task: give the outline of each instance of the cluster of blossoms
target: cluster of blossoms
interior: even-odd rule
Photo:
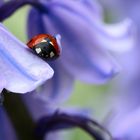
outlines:
[[[103,20],[103,12],[99,4],[93,0],[73,0],[69,1],[61,0],[10,0],[7,2],[1,1],[0,12],[0,21],[2,22],[14,13],[18,9],[25,5],[30,5],[31,7],[28,14],[27,25],[28,36],[30,39],[39,34],[49,34],[53,35],[60,34],[62,39],[62,45],[60,42],[60,37],[55,40],[62,48],[62,53],[59,59],[52,61],[45,61],[30,51],[30,49],[7,30],[1,23],[0,26],[0,79],[1,77],[0,86],[0,91],[6,95],[8,92],[15,93],[27,93],[19,97],[15,97],[23,103],[30,118],[33,122],[32,126],[35,130],[36,137],[34,139],[43,140],[48,132],[68,128],[72,128],[76,126],[80,127],[98,140],[111,140],[112,138],[108,132],[100,125],[96,122],[83,116],[72,113],[62,113],[56,112],[55,108],[49,106],[55,103],[59,102],[67,98],[72,91],[75,80],[80,80],[92,84],[101,84],[106,82],[120,71],[120,67],[114,58],[112,57],[111,52],[124,52],[132,47],[135,41],[135,29],[131,19],[126,19],[123,21],[116,24],[106,24]],[[5,140],[14,140],[19,139],[14,130],[14,126],[18,130],[16,123],[13,127],[9,119],[12,115],[8,105],[4,103],[4,106],[0,106],[0,124],[4,125],[4,127],[0,127],[0,139]],[[9,111],[7,116],[5,109]],[[9,95],[14,97],[15,95]]]

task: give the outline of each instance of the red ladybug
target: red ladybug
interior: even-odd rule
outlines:
[[[45,59],[49,59],[51,60],[55,59],[59,57],[61,52],[61,46],[59,41],[60,37],[60,35],[58,35],[55,37],[51,35],[47,34],[40,34],[36,36],[31,39],[27,44],[28,47],[33,50],[36,54]]]

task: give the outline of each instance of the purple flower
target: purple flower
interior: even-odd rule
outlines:
[[[48,117],[48,112],[53,110],[53,108],[50,108],[46,102],[46,97],[48,102],[50,98],[54,100],[54,104],[59,99],[65,98],[71,90],[73,86],[74,80],[77,79],[85,82],[97,84],[98,83],[103,83],[107,81],[119,71],[119,66],[111,56],[109,50],[114,51],[112,50],[121,52],[131,48],[133,45],[135,36],[132,22],[128,19],[121,23],[112,25],[108,25],[103,22],[102,12],[100,6],[95,2],[91,0],[71,1],[58,0],[46,1],[32,1],[30,4],[36,7],[32,8],[29,14],[28,23],[28,33],[30,38],[40,33],[49,33],[53,35],[58,33],[61,34],[63,43],[62,45],[64,50],[60,59],[54,62],[49,62],[55,71],[54,78],[46,82],[53,74],[52,69],[44,62],[39,58],[29,52],[25,45],[21,43],[10,34],[2,27],[2,34],[3,38],[1,42],[0,57],[3,63],[0,62],[2,64],[3,68],[1,73],[3,81],[0,85],[1,90],[5,88],[14,92],[28,92],[34,89],[43,83],[45,84],[25,97],[23,99],[32,116],[36,120],[45,115]],[[6,75],[7,71],[12,73]],[[17,86],[17,83],[22,86],[23,87]],[[16,0],[12,2],[19,3]],[[11,79],[9,78],[12,74],[13,76]],[[32,69],[33,62],[35,63]],[[22,51],[21,55],[18,53]],[[26,1],[30,1],[32,0],[24,0]],[[21,57],[22,54],[25,57]],[[43,98],[38,98],[38,96]],[[12,46],[11,48],[8,46]],[[103,139],[99,137],[101,140]]]
[[[3,88],[4,88],[10,91],[20,93],[25,93],[33,90],[42,84],[53,76],[53,71],[51,67],[45,62],[29,51],[26,45],[25,45],[17,39],[1,24],[0,25],[0,80],[1,78],[0,87],[0,92],[1,92]]]
[[[116,24],[109,25],[104,23],[101,8],[95,1],[90,0],[74,1],[75,0],[69,1],[60,0],[44,1],[39,0],[40,6],[31,9],[29,13],[28,22],[28,30],[29,38],[31,38],[35,35],[42,33],[57,34],[57,33],[61,34],[62,38],[62,42],[63,52],[61,58],[54,62],[49,63],[53,68],[55,72],[54,77],[50,80],[46,82],[41,90],[38,91],[42,94],[37,94],[44,99],[58,99],[66,98],[71,91],[75,79],[83,81],[88,83],[92,83],[97,84],[106,82],[108,80],[118,72],[120,68],[113,58],[110,55],[108,50],[112,50],[121,52],[126,50],[132,47],[134,42],[134,30],[132,22],[128,19],[120,23]]]

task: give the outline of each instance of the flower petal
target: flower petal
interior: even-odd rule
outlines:
[[[79,2],[84,5],[87,10],[91,13],[93,17],[98,18],[100,21],[103,17],[103,13],[101,5],[99,4],[97,0],[92,1],[94,0],[82,0],[80,1]]]
[[[124,52],[128,50],[129,50],[134,47],[136,40],[136,31],[135,26],[131,20],[127,19],[122,22],[114,24],[109,25],[105,24],[101,25],[99,24],[102,31],[98,32],[98,31],[96,32],[98,44],[108,49],[113,51]],[[112,40],[111,38],[112,35]]]
[[[121,120],[121,123],[117,123],[114,128],[113,130],[112,128],[115,137],[124,138],[135,139],[133,140],[138,139],[140,138],[139,130],[140,128],[139,123],[140,125],[140,117],[139,119],[140,113],[140,109],[137,109],[132,112],[122,117],[121,116],[120,122]]]
[[[31,30],[30,36],[37,34],[38,31],[52,34],[61,34],[62,38],[62,42],[63,50],[62,56],[60,60],[68,71],[72,75],[76,77],[81,80],[92,83],[94,82],[98,83],[102,83],[111,78],[115,74],[120,70],[119,66],[111,57],[108,53],[106,49],[116,50],[121,52],[131,48],[134,42],[134,37],[132,25],[131,21],[126,20],[126,21],[116,25],[106,25],[103,21],[102,17],[99,16],[100,15],[98,9],[94,8],[95,3],[89,0],[87,1],[83,0],[79,1],[69,1],[67,2],[63,0],[59,1],[60,0],[55,0],[44,3],[48,12],[45,14],[43,13],[41,17],[39,10],[38,13],[35,9],[30,12],[30,17],[36,13],[36,18],[29,20],[28,27],[28,31],[35,21],[39,19],[39,24],[34,25],[35,31]],[[97,16],[90,10],[91,6],[96,12],[97,10]],[[122,31],[118,33],[114,28],[118,28],[116,29]],[[92,3],[90,8],[88,7]],[[113,30],[113,32],[110,31]]]
[[[49,5],[48,3],[48,8],[52,13],[54,13],[56,12],[56,8],[60,8],[64,9],[68,11],[72,14],[72,13],[82,18],[83,20],[88,22],[89,26],[91,26],[93,27],[94,35],[96,39],[97,43],[103,47],[113,50],[121,52],[125,51],[129,49],[134,45],[136,37],[135,34],[135,27],[131,20],[129,20],[127,19],[122,22],[115,24],[106,24],[103,22],[101,16],[100,19],[95,17],[97,15],[93,16],[92,12],[88,10],[88,7],[84,6],[82,2],[81,1],[71,1],[67,2],[63,1],[60,2],[56,0],[56,2]],[[51,9],[49,9],[50,8],[51,6]],[[75,3],[77,2],[77,4]],[[61,13],[62,15],[62,12]]]
[[[0,2],[0,6],[2,6],[4,2],[4,0],[1,0]]]
[[[40,97],[44,100],[44,99],[51,103],[55,101],[55,103],[66,99],[69,95],[72,89],[74,80],[72,76],[64,69],[60,61],[61,60],[56,60],[58,61],[53,62],[50,64],[53,68],[55,71],[55,73],[52,79],[46,82],[41,88],[38,92],[40,92],[40,93],[36,95]],[[43,26],[43,33],[49,33],[44,27],[43,20],[38,20],[40,21],[39,24],[34,24],[33,28],[30,31],[30,28],[36,20],[41,19],[42,19],[42,16],[40,16],[38,11],[35,9],[33,9],[30,11],[29,18],[33,16],[35,13],[36,17],[37,18],[30,18],[32,19],[28,21],[28,33],[29,37],[31,37],[41,32]]]
[[[37,120],[41,117],[47,115],[51,110],[52,112],[53,108],[50,109],[48,104],[43,100],[39,98],[38,98],[37,94],[39,94],[35,91],[32,91],[32,92],[25,94],[22,95],[23,102],[24,102],[33,119],[36,121]]]
[[[47,33],[44,29],[44,24],[42,18],[42,16],[40,16],[41,14],[37,9],[33,8],[32,8],[29,13],[28,16],[28,22],[27,27],[28,37],[31,38],[36,35],[39,34]],[[35,15],[37,16],[32,16]],[[34,24],[35,23],[37,24]]]
[[[88,25],[87,27],[87,23],[81,22],[80,18],[76,16],[74,16],[70,13],[67,11],[60,11],[60,8],[59,11],[57,9],[56,13],[57,14],[57,12],[61,12],[53,18],[54,15],[50,15],[49,14],[50,18],[46,16],[42,17],[44,20],[44,22],[40,22],[43,24],[36,24],[36,29],[41,30],[43,29],[39,27],[41,27],[45,28],[43,30],[47,33],[54,34],[58,34],[59,32],[62,36],[62,40],[63,52],[61,57],[61,61],[68,71],[74,76],[81,80],[88,82],[98,82],[96,83],[104,82],[118,72],[119,70],[118,66],[114,60],[110,59],[110,58],[109,54],[99,47],[98,48],[93,39],[93,35],[92,30]],[[35,22],[34,18],[31,18],[28,23],[29,36],[32,36],[36,34],[37,30],[31,30],[30,32],[30,26]],[[65,17],[68,17],[68,19],[71,19],[77,23],[74,24],[65,20]],[[37,11],[33,8],[30,14],[31,15],[33,16]],[[82,27],[78,28],[73,25],[79,25]],[[84,32],[80,28],[85,28]],[[41,15],[39,18],[36,14],[37,19],[41,18]],[[78,18],[80,20],[75,20],[75,18],[77,19]],[[64,12],[68,14],[64,15]],[[88,32],[88,35],[86,35],[86,32]],[[62,17],[59,16],[62,15]]]
[[[94,37],[94,32],[92,32],[92,27],[86,22],[81,19],[81,17],[75,15],[70,12],[60,8],[55,7],[55,8],[53,12],[52,10],[48,16],[44,16],[44,22],[46,25],[46,31],[52,34],[55,34],[60,33],[62,37],[62,41],[63,51],[62,55],[60,59],[61,61],[64,65],[67,70],[74,76],[81,80],[88,82],[98,82],[96,83],[104,82],[107,80],[119,71],[119,68],[115,61],[113,60],[112,59],[106,51],[106,50],[102,48],[96,44],[96,40]],[[75,26],[75,25],[79,25],[80,26]],[[67,20],[65,19],[67,16]]]
[[[96,0],[92,1],[93,0],[81,0],[77,1],[73,0],[69,1],[61,0],[62,1],[56,0],[54,0],[48,3],[46,3],[46,5],[49,11],[50,9],[51,11],[51,8],[59,7],[63,9],[67,9],[69,12],[69,10],[74,13],[77,14],[84,19],[86,16],[88,19],[97,20],[102,19],[101,7],[99,5]]]
[[[28,49],[26,45],[19,41],[11,34],[1,25],[0,26],[0,61],[1,67],[0,71],[3,75],[4,78],[6,82],[7,83],[5,88],[13,92],[17,92],[22,93],[28,92],[33,90],[40,85],[53,76],[53,71],[51,67],[45,62],[35,55],[31,53]]]
[[[51,65],[55,72],[53,78],[49,80],[42,86],[40,87],[42,88],[38,89],[38,93],[37,95],[38,97],[44,99],[42,100],[47,100],[47,102],[51,104],[55,104],[61,101],[61,102],[67,99],[69,96],[73,88],[74,79],[63,67],[62,65],[61,67],[61,62],[60,64],[58,59],[58,62],[54,64],[51,64]]]
[[[77,115],[88,117],[91,117],[92,111],[91,109],[87,108],[82,108],[75,106],[69,106],[71,107],[67,107],[61,108],[61,112],[64,112],[68,114]],[[58,109],[58,111],[59,111],[59,110]]]
[[[0,106],[0,126],[1,124],[0,131],[0,139],[3,140],[17,140],[16,136],[10,121],[7,115],[2,106]]]
[[[52,106],[52,104],[48,104],[43,98],[37,98],[39,97],[35,94],[38,94],[37,91],[33,91],[32,93],[23,94],[22,97],[23,100],[28,109],[32,116],[34,120],[37,120],[44,116],[48,116],[46,115],[51,114],[55,112],[56,112],[56,110],[63,112],[69,113],[70,114],[74,114],[89,117],[91,114],[91,110],[86,108],[82,108],[82,109],[78,107],[68,107],[64,108],[64,106],[62,109],[62,107],[58,109],[58,106]]]
[[[69,96],[72,90],[74,81],[73,77],[67,73],[63,67],[57,63],[58,64],[53,65],[52,67],[53,67],[55,72],[53,78],[49,80],[45,83],[41,87],[29,94],[27,94],[23,95],[24,102],[26,102],[26,104],[28,107],[28,108],[32,114],[35,120],[40,118],[40,117],[45,115],[49,113],[54,111],[55,107],[55,105],[61,101],[61,102],[67,99]],[[51,111],[49,108],[50,104],[51,106]],[[54,105],[54,108],[52,108],[52,105]],[[48,111],[45,111],[46,110]]]

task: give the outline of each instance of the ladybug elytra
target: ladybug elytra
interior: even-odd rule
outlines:
[[[40,34],[36,36],[31,39],[27,44],[28,47],[33,50],[36,54],[42,58],[49,60],[52,60],[58,58],[60,55],[61,51],[60,38],[61,38],[60,35],[53,36],[48,34]]]

